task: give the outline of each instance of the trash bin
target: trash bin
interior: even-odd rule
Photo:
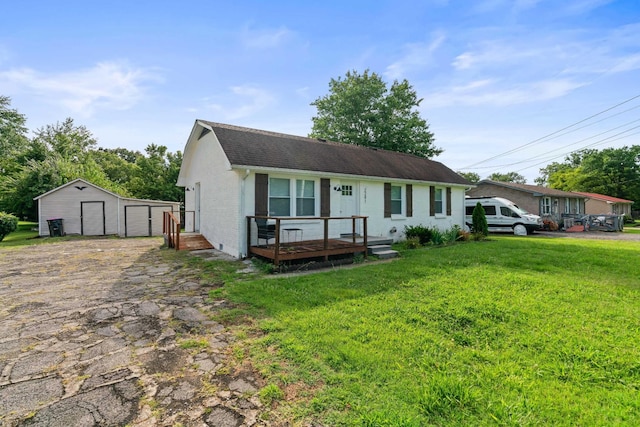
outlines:
[[[49,229],[50,236],[53,237],[60,237],[64,236],[64,231],[63,220],[62,218],[58,218],[56,219],[49,219],[47,220]]]

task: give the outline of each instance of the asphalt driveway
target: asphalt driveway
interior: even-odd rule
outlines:
[[[161,238],[77,240],[17,248],[0,249],[0,424],[7,426],[170,426],[247,426],[258,425],[262,408],[256,394],[261,386],[260,380],[250,370],[226,365],[231,335],[210,317],[223,302],[209,303],[205,300],[212,285],[203,282],[177,262],[166,261],[160,254]]]

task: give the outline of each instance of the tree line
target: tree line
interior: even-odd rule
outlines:
[[[32,137],[27,137],[26,116],[11,108],[9,97],[0,96],[0,211],[11,213],[21,219],[37,220],[37,205],[33,198],[77,178],[81,178],[108,190],[126,197],[184,202],[183,190],[175,186],[182,161],[182,152],[171,153],[165,146],[153,144],[147,146],[144,153],[123,148],[108,149],[99,147],[97,140],[85,126],[75,124],[72,118],[37,129]]]

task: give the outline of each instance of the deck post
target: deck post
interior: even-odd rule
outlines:
[[[356,244],[356,217],[354,216],[352,216],[352,243]]]
[[[275,237],[275,245],[274,260],[274,264],[276,267],[279,266],[280,238],[280,218],[276,218]]]
[[[329,233],[328,226],[329,218],[325,217],[324,220],[324,245],[323,247],[325,251],[328,249],[328,239]],[[324,260],[328,262],[328,254],[324,256]]]
[[[247,258],[249,255],[251,244],[251,217],[247,215],[246,220],[246,244]]]
[[[364,257],[366,260],[368,253],[368,242],[367,235],[368,237],[367,226],[367,217],[365,216],[366,217],[362,217],[363,221],[363,233],[364,253]]]

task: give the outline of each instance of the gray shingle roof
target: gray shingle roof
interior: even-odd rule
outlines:
[[[488,180],[482,180],[476,184],[479,188],[484,184],[490,184],[518,190],[542,196],[550,196],[570,198],[585,198],[582,195],[575,193],[554,189],[537,185],[521,184]]]
[[[287,169],[354,175],[467,185],[472,185],[455,172],[439,162],[407,154],[309,138],[199,120],[197,121],[212,128],[231,164],[235,166],[244,166]]]

